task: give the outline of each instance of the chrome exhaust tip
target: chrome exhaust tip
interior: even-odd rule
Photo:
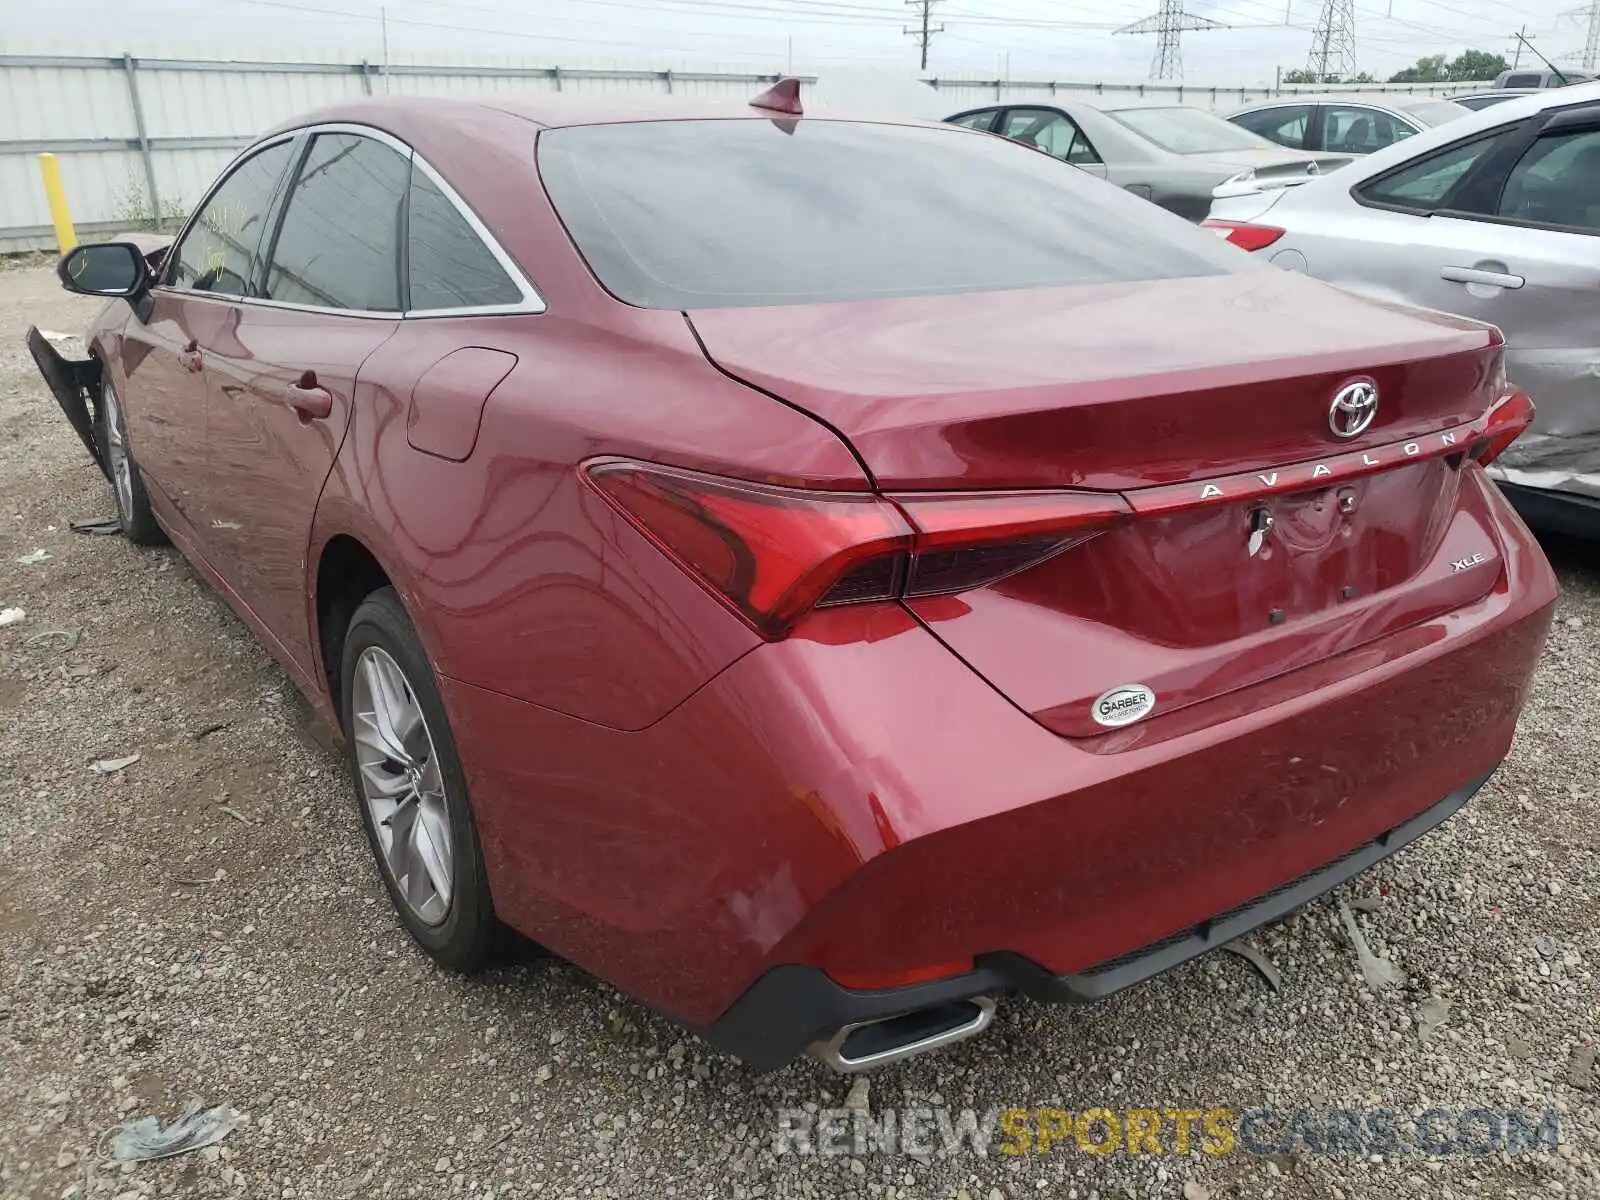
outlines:
[[[995,1001],[989,995],[938,1004],[889,1017],[846,1025],[825,1041],[814,1043],[808,1052],[840,1073],[857,1073],[947,1046],[974,1036],[988,1027],[994,1017]]]

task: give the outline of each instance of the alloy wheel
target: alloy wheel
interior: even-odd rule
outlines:
[[[442,924],[450,913],[455,852],[448,798],[433,740],[411,685],[392,656],[375,645],[363,649],[355,665],[351,711],[359,784],[385,868],[393,879],[398,896],[418,919],[431,926]]]
[[[123,421],[115,388],[108,383],[103,388],[104,421],[107,461],[111,471],[119,515],[125,524],[133,515],[132,468],[123,431]]]

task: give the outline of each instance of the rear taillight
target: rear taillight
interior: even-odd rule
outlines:
[[[854,577],[854,569],[865,560],[910,548],[911,531],[899,513],[872,494],[814,493],[746,482],[644,463],[610,460],[589,465],[587,479],[653,541],[768,637],[780,636],[799,615],[817,604],[835,584]],[[870,579],[856,599],[882,599],[893,591],[874,593]]]
[[[1201,226],[1246,251],[1256,251],[1277,242],[1286,232],[1282,228],[1216,219],[1208,219],[1202,222]]]
[[[916,532],[903,595],[909,597],[943,595],[991,584],[1054,556],[1105,531],[1130,513],[1120,496],[1098,493],[1045,492],[1011,493],[901,495],[895,498]]]
[[[1487,466],[1497,458],[1532,424],[1535,414],[1535,407],[1528,395],[1519,389],[1508,393],[1489,410],[1484,431],[1472,447],[1471,455],[1480,465]]]
[[[890,497],[869,493],[816,492],[741,481],[642,462],[611,459],[589,463],[585,474],[591,484],[642,532],[766,638],[781,638],[811,608],[947,594],[988,585],[1080,544],[1131,515],[1121,498],[1112,494],[1065,492],[1007,493],[926,493]]]

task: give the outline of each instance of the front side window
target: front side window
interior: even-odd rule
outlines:
[[[517,305],[523,294],[455,205],[422,169],[413,165],[409,202],[408,251],[411,310],[427,311],[469,307]]]
[[[1008,111],[1000,131],[1006,137],[1041,149],[1055,157],[1074,164],[1097,163],[1101,160],[1073,121],[1058,111],[1038,109],[1013,109]]]
[[[1439,208],[1469,171],[1485,157],[1497,143],[1500,135],[1496,133],[1454,146],[1430,156],[1366,185],[1358,194],[1368,202],[1423,211]]]
[[[274,192],[291,156],[292,141],[285,141],[269,146],[238,165],[205,203],[174,253],[168,282],[176,287],[228,296],[246,296],[252,267]]]
[[[1584,130],[1539,137],[1517,163],[1508,177],[1497,211],[1498,215],[1516,220],[1600,232],[1600,130]]]
[[[1280,145],[1295,149],[1305,149],[1311,111],[1311,105],[1285,105],[1250,112],[1232,118],[1233,122],[1249,131]]]
[[[787,124],[754,119],[620,123],[547,129],[538,138],[538,165],[548,193],[574,242],[603,286],[621,300],[644,307],[675,309],[795,304],[1216,275],[1256,268],[1251,258],[1130,195],[998,137],[972,138],[952,129],[816,119]]]
[[[402,209],[406,201],[410,159],[376,139],[348,133],[317,134],[293,184],[269,264],[265,294],[268,299],[323,308],[396,313],[402,306],[399,247]]]

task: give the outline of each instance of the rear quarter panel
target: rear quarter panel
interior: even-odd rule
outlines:
[[[816,486],[861,488],[865,480],[843,443],[811,419],[719,374],[702,356],[678,314],[630,310],[631,331],[604,329],[556,314],[407,321],[361,370],[362,398],[321,504],[308,569],[313,584],[320,547],[340,532],[371,546],[401,590],[439,673],[615,729],[648,726],[761,639],[655,547],[583,482],[581,462],[613,453],[730,475],[787,479]],[[515,354],[518,363],[491,393],[472,456],[459,462],[415,449],[405,431],[413,386],[431,365],[465,344]]]

